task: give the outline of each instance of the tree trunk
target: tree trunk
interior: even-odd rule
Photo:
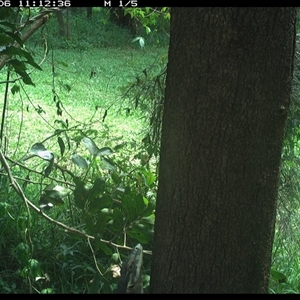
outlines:
[[[58,22],[59,28],[59,35],[63,37],[66,36],[66,31],[64,22],[63,15],[62,11],[57,11],[56,14]]]
[[[92,7],[86,7],[87,19],[90,19],[91,21],[92,17]]]
[[[172,8],[170,48],[163,122],[158,196],[157,200],[154,244],[151,273],[151,293],[268,293],[269,275],[276,209],[278,177],[284,130],[290,98],[294,49],[296,8],[196,8]]]
[[[71,18],[71,10],[69,9],[67,10],[66,11],[66,36],[69,40],[71,37],[71,20],[70,22]]]

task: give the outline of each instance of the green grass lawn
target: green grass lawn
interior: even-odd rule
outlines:
[[[22,84],[25,92],[14,95],[9,91],[6,135],[11,146],[7,146],[10,154],[18,143],[21,153],[34,143],[42,140],[52,133],[57,126],[55,120],[68,120],[70,128],[79,122],[87,122],[91,119],[100,121],[95,123],[95,130],[103,130],[102,118],[107,109],[107,115],[104,122],[112,132],[122,136],[126,139],[135,138],[140,131],[146,126],[140,110],[127,115],[125,108],[131,104],[122,98],[121,88],[135,81],[137,76],[142,76],[142,70],[149,69],[153,72],[158,68],[156,63],[166,55],[166,49],[153,47],[146,50],[137,49],[129,47],[125,49],[110,48],[106,49],[93,49],[82,53],[75,50],[55,50],[49,55],[42,65],[43,71],[34,70],[30,75],[36,87]],[[53,91],[55,89],[56,101],[61,100],[62,116],[56,114],[57,109]],[[5,79],[5,72],[2,72],[0,81]],[[4,84],[0,89],[4,94]],[[91,71],[95,73],[91,79]],[[54,73],[52,67],[54,61]],[[36,57],[39,57],[37,52]]]
[[[133,193],[139,193],[144,196],[144,201],[155,197],[155,178],[140,162],[140,156],[142,141],[148,129],[148,113],[140,109],[134,109],[134,99],[122,96],[131,83],[135,83],[138,77],[145,76],[144,69],[150,77],[157,74],[166,62],[167,47],[147,46],[143,49],[132,43],[132,37],[121,28],[115,35],[116,41],[122,33],[126,35],[114,46],[99,47],[99,36],[95,36],[96,44],[92,44],[92,34],[88,38],[88,45],[80,48],[75,47],[65,48],[56,45],[44,58],[43,49],[32,42],[26,46],[33,51],[36,63],[41,63],[42,72],[28,66],[28,71],[35,86],[26,85],[20,80],[9,85],[5,115],[3,146],[1,150],[11,159],[18,161],[27,154],[33,144],[44,141],[44,146],[55,153],[55,161],[87,182],[90,187],[95,179],[101,176],[106,180],[107,190],[113,194],[117,182],[122,181],[132,187]],[[66,234],[59,227],[52,225],[37,214],[27,211],[23,201],[8,184],[7,177],[0,174],[1,198],[5,197],[5,202],[0,202],[0,225],[3,229],[0,233],[0,255],[7,263],[0,268],[0,292],[7,293],[49,292],[54,293],[86,293],[96,271],[90,248],[86,241],[75,239]],[[20,167],[11,167],[12,172],[24,190],[25,196],[37,206],[43,187],[56,180],[63,186],[63,181],[71,182],[55,169],[47,179],[33,171],[43,172],[47,163],[36,157],[22,162],[28,169]],[[123,144],[130,145],[125,149],[117,150],[109,157],[121,167],[114,171],[105,168],[99,158],[92,162],[89,171],[83,170],[71,164],[71,156],[75,151],[88,159],[92,159],[87,150],[78,141],[86,135],[93,139],[99,148],[108,147],[112,149]],[[94,219],[81,211],[73,204],[74,199],[70,198],[68,202],[47,212],[54,219],[84,231],[87,223]],[[115,287],[116,280],[104,272],[113,260],[108,254],[96,249],[98,265],[104,275],[102,291],[111,292]],[[68,135],[70,139],[71,147],[65,158],[61,158],[57,137],[52,135],[59,129],[67,129],[61,125],[68,123]],[[0,94],[3,98],[0,107],[3,112],[5,84],[0,84]],[[7,75],[5,66],[0,73],[0,82],[5,81]],[[45,273],[49,275],[48,290],[43,286]],[[11,88],[15,85],[20,86],[20,92],[13,94]],[[30,183],[25,187],[23,178],[30,175]],[[10,80],[14,81],[19,77],[11,72]],[[149,267],[149,258],[145,258],[145,268]],[[43,279],[35,281],[36,275],[42,275]],[[66,136],[61,135],[67,144]],[[33,240],[31,249],[29,240]]]

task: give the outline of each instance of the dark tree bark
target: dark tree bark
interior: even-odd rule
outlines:
[[[170,47],[162,135],[159,184],[156,213],[154,244],[151,273],[151,293],[268,293],[268,286],[276,207],[278,177],[284,130],[290,98],[294,49],[296,8],[197,8],[172,8]]]
[[[57,21],[58,19],[59,31],[59,35],[64,37],[65,35],[66,37],[66,30],[62,11],[58,11],[57,13],[56,11]]]
[[[59,26],[59,35],[63,37],[71,38],[71,32],[70,17],[71,11],[72,10],[68,9],[64,11],[60,11],[56,12],[58,22]],[[66,21],[64,21],[64,16],[66,16]]]
[[[137,24],[135,19],[131,18],[132,17],[128,14],[124,15],[124,9],[122,8],[111,8],[110,11],[110,20],[116,24],[116,25],[128,28],[134,35],[137,31]]]
[[[86,7],[87,19],[92,19],[92,7]]]

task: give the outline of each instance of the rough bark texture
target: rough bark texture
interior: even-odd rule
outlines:
[[[264,293],[268,291],[269,274],[275,219],[278,177],[284,129],[290,97],[294,48],[296,8],[197,8],[172,8],[171,34],[165,105],[163,123],[159,186],[156,213],[155,233],[151,275],[151,293]]]

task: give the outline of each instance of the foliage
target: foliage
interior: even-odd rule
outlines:
[[[146,33],[147,34],[153,33],[151,32],[153,31],[164,31],[168,36],[169,28],[170,12],[170,8],[168,7],[147,7],[141,8],[138,7],[134,8],[125,8],[124,11],[124,15],[129,15],[139,23],[144,29]]]
[[[58,75],[71,65],[55,56],[54,45],[43,27],[39,35],[34,36],[30,43],[19,44],[18,50],[6,54],[17,63],[30,64],[31,68],[26,74],[31,78],[31,85],[35,84],[36,89],[24,88],[19,70],[6,65],[11,80],[7,81],[4,73],[2,87],[5,91],[3,110],[5,116],[1,132],[1,160],[0,181],[1,185],[0,198],[0,222],[2,227],[0,252],[5,264],[1,270],[0,291],[4,293],[28,292],[32,293],[89,292],[111,293],[115,288],[119,271],[116,266],[126,257],[128,246],[133,246],[140,241],[146,249],[151,249],[153,232],[156,185],[156,166],[145,158],[145,144],[137,141],[141,136],[128,136],[129,130],[114,132],[109,124],[109,120],[121,120],[135,124],[129,118],[137,118],[138,112],[120,116],[120,108],[114,109],[115,100],[110,103],[103,102],[100,107],[98,101],[87,103],[85,99],[73,101],[78,94],[78,87],[72,82],[70,69],[66,77]],[[97,83],[100,69],[87,67],[75,71],[73,77],[80,77],[83,71],[89,76],[79,79],[90,86],[92,82]],[[112,75],[107,75],[107,80],[102,97],[111,93],[115,95],[118,90],[111,82]],[[144,285],[149,285],[149,259],[146,255],[144,266],[145,270]],[[37,36],[43,37],[43,49],[36,48]],[[12,123],[13,115],[20,112],[21,117],[18,122]],[[131,58],[128,63],[138,69],[142,67]],[[77,47],[76,61],[87,49],[83,50]],[[123,70],[126,77],[121,80],[122,85],[128,80],[128,71]],[[43,63],[42,75],[36,74],[35,69],[40,69]],[[27,115],[31,116],[31,124],[26,124]],[[38,18],[40,12],[34,9],[34,17]],[[43,57],[40,63],[36,64],[36,57]],[[124,64],[124,56],[117,62]],[[123,128],[120,122],[117,127]]]
[[[299,100],[300,95],[299,82],[299,65],[300,61],[299,46],[299,34],[297,34],[296,43],[294,70],[293,90],[289,114],[287,121],[281,165],[281,171],[276,226],[275,236],[273,248],[273,262],[271,272],[270,292],[275,293],[299,293],[300,287],[298,282],[299,266],[298,251],[299,239],[298,235],[299,229],[299,203],[298,199],[300,194],[300,184],[299,180],[300,176],[299,162],[300,150],[299,146],[300,134],[300,124],[299,120],[300,110]]]

